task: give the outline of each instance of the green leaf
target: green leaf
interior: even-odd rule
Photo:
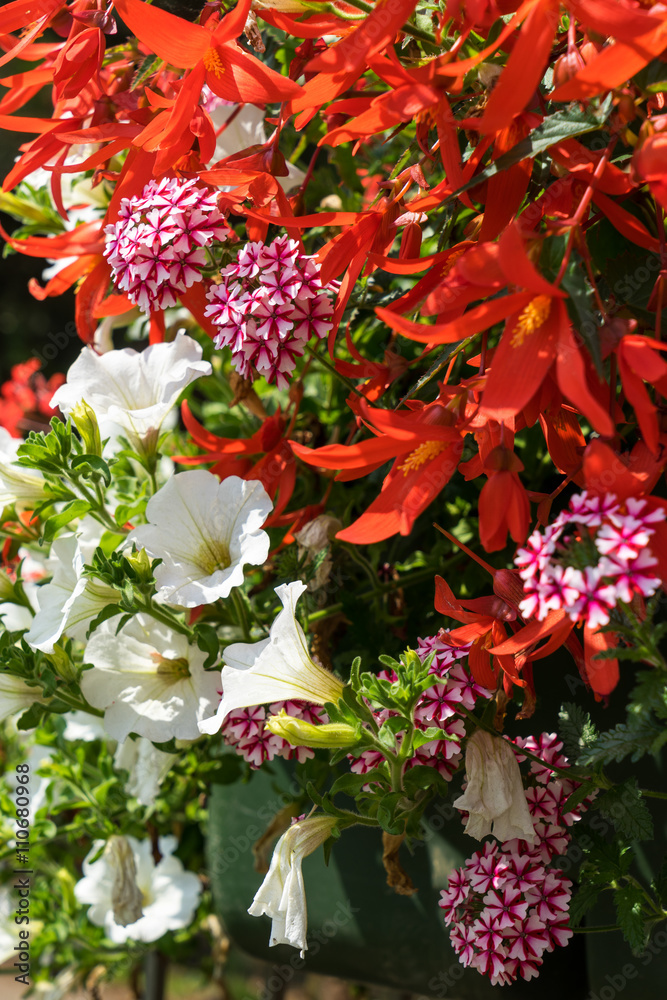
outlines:
[[[564,703],[559,713],[559,734],[563,740],[566,752],[571,759],[578,761],[582,750],[594,743],[596,736],[596,729],[591,721],[590,716],[583,708],[575,703]]]
[[[41,703],[37,702],[32,705],[21,715],[16,724],[18,730],[23,731],[33,729],[40,725],[45,717],[48,713],[48,708]]]
[[[572,927],[578,926],[581,922],[584,916],[595,904],[599,897],[599,887],[588,884],[581,886],[571,900],[569,910],[569,922]]]
[[[207,657],[204,663],[205,668],[211,667],[217,660],[219,653],[219,641],[218,636],[215,630],[212,626],[205,623],[199,623],[195,629],[195,633],[197,644],[200,650],[206,653]]]
[[[653,823],[651,815],[638,787],[636,779],[629,779],[607,791],[593,803],[593,807],[599,810],[615,827],[621,835],[631,840],[644,840],[653,838]]]
[[[621,722],[613,729],[599,735],[595,743],[584,750],[577,763],[584,765],[595,765],[621,761],[629,756],[634,763],[647,752],[651,752],[654,741],[664,733],[664,724],[648,717],[639,717],[626,724]]]
[[[468,182],[451,195],[448,200],[456,199],[463,193],[527,158],[533,158],[559,142],[582,134],[600,129],[612,104],[607,100],[598,112],[581,111],[571,108],[559,111],[547,118],[521,141],[477,174]]]
[[[106,486],[109,486],[111,482],[111,473],[108,464],[100,457],[96,455],[86,454],[82,454],[73,458],[71,462],[71,468],[87,478],[98,476],[104,480]]]
[[[642,951],[647,941],[646,924],[643,913],[644,894],[638,886],[628,885],[617,889],[614,895],[614,901],[616,909],[617,919],[626,940],[630,945],[634,953],[638,953]]]
[[[425,730],[417,730],[413,736],[413,749],[417,749],[429,742],[442,739],[451,741],[460,742],[460,737],[448,733],[444,730],[437,727],[430,727]]]
[[[381,768],[375,768],[363,774],[348,773],[344,774],[337,778],[330,790],[330,795],[345,794],[354,797],[361,791],[366,784],[370,784],[376,782],[380,782],[383,786],[387,786],[387,777]]]
[[[44,526],[44,541],[51,542],[59,530],[66,526],[74,520],[84,515],[92,509],[91,505],[88,501],[77,499],[66,503],[62,511],[54,515],[47,520]]]
[[[585,344],[593,361],[598,374],[603,378],[603,373],[599,327],[598,323],[591,308],[591,290],[588,283],[584,266],[580,256],[573,251],[567,268],[562,280],[562,285],[568,293],[566,307],[570,318]]]

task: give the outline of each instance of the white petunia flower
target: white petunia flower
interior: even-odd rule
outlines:
[[[165,417],[176,403],[183,389],[194,380],[211,372],[211,365],[202,359],[202,349],[196,341],[184,334],[179,334],[172,342],[151,345],[140,353],[128,348],[100,354],[85,346],[67,374],[67,382],[56,391],[50,403],[68,416],[83,399],[93,409],[100,425],[102,436],[107,436],[113,425],[121,426],[134,445],[150,431],[158,431]]]
[[[116,944],[122,944],[129,940],[148,942],[156,941],[168,931],[187,927],[193,918],[201,892],[201,883],[197,876],[184,870],[180,860],[172,856],[177,844],[176,837],[160,837],[159,848],[162,858],[156,866],[153,858],[150,840],[139,841],[129,835],[126,839],[131,849],[135,866],[134,877],[141,896],[143,915],[133,923],[123,926],[114,919],[113,895],[115,869],[106,853],[92,863],[89,859],[98,853],[104,842],[96,840],[83,865],[84,877],[74,887],[75,897],[82,904],[90,906],[88,917],[93,924],[103,927],[108,938]]]
[[[336,818],[331,816],[316,816],[293,824],[282,836],[275,847],[269,870],[248,911],[253,916],[268,915],[272,920],[269,945],[287,944],[300,949],[302,959],[307,948],[307,915],[306,900],[302,869],[302,860],[328,839],[337,822]]]
[[[107,735],[100,718],[82,710],[69,712],[64,716],[66,723],[63,733],[64,740],[73,741],[79,740],[89,742],[99,739],[106,739]]]
[[[119,769],[125,769],[130,775],[125,787],[125,791],[131,796],[135,797],[142,806],[151,806],[154,802],[162,782],[173,766],[177,756],[163,751],[154,746],[150,740],[141,737],[133,740],[129,738],[118,745],[114,758],[114,766]]]
[[[19,446],[23,444],[22,439],[12,437],[4,427],[0,427],[0,510],[6,506],[15,505],[17,510],[32,509],[44,500],[44,480],[42,474],[38,471],[15,464]]]
[[[202,93],[205,105],[213,122],[217,138],[212,160],[216,162],[237,152],[259,145],[264,146],[267,141],[265,126],[265,110],[250,104],[239,105],[227,102],[213,94],[205,83]],[[275,178],[286,193],[302,184],[306,175],[298,166],[286,161],[288,175]],[[303,11],[304,7],[295,0],[285,0],[285,2],[298,4],[298,9]]]
[[[221,676],[223,696],[215,716],[203,720],[199,725],[200,731],[211,735],[219,730],[228,714],[238,709],[266,703],[296,699],[322,705],[327,702],[336,703],[342,694],[343,683],[311,659],[304,633],[295,616],[296,602],[306,589],[306,585],[298,581],[279,586],[275,591],[284,606],[271,627],[269,638],[253,644],[237,643],[227,647],[224,654],[225,662]]]
[[[83,575],[88,547],[78,535],[62,535],[52,545],[50,562],[53,572],[52,581],[35,591],[39,608],[25,637],[26,641],[32,648],[47,653],[53,652],[54,646],[63,633],[75,639],[84,640],[88,626],[108,604],[119,602],[120,593],[97,579]]]
[[[32,706],[35,702],[46,703],[47,699],[42,698],[40,687],[30,687],[20,678],[0,670],[0,722]]]
[[[235,476],[228,477],[221,482],[209,471],[195,470],[176,474],[149,500],[146,510],[148,524],[137,527],[128,536],[128,541],[146,549],[150,555],[163,560],[155,573],[159,599],[168,604],[195,607],[228,596],[232,588],[243,584],[245,564],[260,565],[266,560],[269,550],[269,537],[261,527],[273,507],[271,501],[260,481],[247,481]]]
[[[217,671],[204,671],[205,653],[188,643],[187,638],[145,614],[138,614],[116,634],[116,623],[106,620],[91,636],[85,651],[86,662],[93,664],[93,669],[84,671],[81,678],[81,690],[92,707],[105,709],[104,726],[109,735],[121,743],[132,732],[156,742],[165,742],[172,738],[191,740],[199,737],[198,722],[210,712],[218,701],[219,677]]]
[[[452,803],[456,808],[469,814],[465,832],[479,841],[490,834],[502,842],[518,838],[532,844],[536,836],[526,798],[518,763],[510,743],[506,740],[478,729],[467,741],[465,764],[467,786],[464,794]]]

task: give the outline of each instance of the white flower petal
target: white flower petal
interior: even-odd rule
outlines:
[[[129,534],[128,541],[146,549],[150,555],[163,561],[156,571],[159,598],[166,603],[189,607],[196,607],[228,596],[232,588],[243,583],[245,564],[260,565],[267,559],[269,548],[269,537],[261,528],[272,508],[270,499],[260,481],[248,481],[232,476],[219,482],[216,476],[204,469],[175,474],[149,501],[146,511],[149,524],[139,526]]]
[[[210,734],[217,732],[228,714],[237,709],[284,700],[299,699],[318,704],[337,701],[344,687],[336,677],[313,662],[309,654],[305,636],[295,616],[296,602],[306,589],[306,585],[298,581],[279,586],[275,591],[284,606],[272,625],[269,638],[253,644],[238,643],[228,646],[224,653],[225,663],[221,677],[223,697],[215,716],[199,723],[200,732]]]
[[[150,430],[159,428],[167,414],[175,404],[182,390],[195,379],[211,372],[210,364],[202,360],[202,349],[196,341],[184,334],[178,334],[172,342],[151,345],[140,353],[129,348],[115,350],[99,355],[89,347],[85,347],[68,372],[66,384],[58,388],[51,401],[51,407],[59,407],[65,415],[70,415],[75,406],[84,400],[92,407],[101,425],[112,423],[120,425],[124,431],[136,439],[145,436]]]

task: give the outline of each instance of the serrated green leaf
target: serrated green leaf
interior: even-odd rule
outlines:
[[[584,765],[595,765],[621,761],[630,755],[633,763],[650,750],[653,743],[664,731],[664,724],[647,717],[639,717],[628,724],[622,723],[605,733],[601,733],[594,744],[586,748],[581,754],[578,763]]]
[[[571,900],[569,910],[569,921],[571,926],[575,927],[580,924],[584,916],[595,904],[599,897],[599,887],[588,884],[581,885]]]
[[[653,838],[653,821],[645,801],[642,797],[635,779],[629,779],[607,791],[594,802],[593,806],[601,812],[615,827],[621,835],[631,840],[644,840]]]
[[[568,756],[577,762],[583,749],[593,744],[596,738],[596,729],[591,721],[590,716],[583,708],[575,703],[564,703],[559,713],[559,734],[563,740]]]
[[[641,952],[645,946],[647,940],[646,923],[643,912],[644,894],[638,886],[628,885],[616,890],[614,894],[614,903],[616,908],[617,920],[625,938],[635,953]]]

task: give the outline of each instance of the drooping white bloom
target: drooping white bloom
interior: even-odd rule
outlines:
[[[0,670],[0,722],[30,707],[36,702],[44,703],[47,699],[42,698],[40,687],[32,687],[20,678]]]
[[[518,838],[532,844],[536,836],[525,793],[518,763],[510,743],[506,740],[478,729],[467,741],[465,761],[467,786],[463,795],[453,802],[454,807],[470,814],[464,831],[472,837],[479,840],[490,834],[502,842]]]
[[[278,701],[301,700],[321,705],[327,702],[337,703],[343,689],[343,683],[311,659],[304,633],[295,616],[296,602],[306,589],[306,585],[297,581],[279,586],[275,591],[284,607],[271,626],[269,638],[253,644],[237,643],[227,647],[224,654],[225,662],[221,676],[223,696],[215,716],[203,720],[199,725],[200,731],[211,735],[219,730],[227,715],[237,709]]]
[[[91,706],[105,710],[104,725],[108,734],[118,741],[124,741],[131,732],[159,743],[172,739],[195,739],[199,737],[198,722],[212,710],[218,700],[219,676],[216,671],[206,671],[202,667],[207,655],[187,642],[187,638],[147,615],[137,614],[116,635],[116,624],[111,620],[104,622],[92,635],[86,648],[85,659],[94,666],[81,675],[81,690]]]
[[[307,948],[307,915],[306,900],[302,869],[303,858],[309,855],[329,837],[337,822],[335,817],[322,815],[309,818],[293,824],[282,836],[275,847],[269,870],[248,911],[253,916],[268,915],[272,920],[269,945],[287,944],[300,949],[302,959]]]
[[[235,476],[228,477],[221,482],[210,471],[194,470],[175,474],[149,501],[145,510],[149,524],[139,526],[128,535],[128,541],[146,549],[150,555],[164,560],[155,573],[159,599],[168,604],[195,607],[228,596],[232,588],[243,583],[245,564],[260,565],[266,560],[269,550],[269,536],[261,528],[272,508],[271,500],[260,481],[247,481]]]
[[[53,652],[54,646],[63,633],[75,639],[84,640],[88,626],[93,620],[108,604],[118,603],[120,596],[117,591],[96,578],[83,575],[87,552],[91,549],[78,535],[62,535],[52,545],[50,563],[53,573],[52,581],[35,591],[39,608],[25,637],[26,641],[32,648],[47,653]]]
[[[17,453],[19,446],[24,442],[19,438],[13,438],[4,427],[0,427],[0,510],[6,506],[15,505],[17,510],[32,509],[44,500],[44,480],[42,475],[39,471],[23,467],[16,464]]]
[[[130,773],[124,790],[131,796],[135,797],[142,806],[151,806],[154,802],[161,784],[177,759],[176,755],[164,752],[153,745],[150,740],[141,737],[134,740],[129,738],[118,745],[114,758],[114,766]]]
[[[120,426],[134,444],[151,430],[158,431],[165,417],[175,404],[182,390],[194,380],[211,372],[211,365],[202,359],[202,349],[195,340],[184,334],[178,334],[172,342],[151,345],[141,353],[129,348],[112,351],[99,355],[89,347],[85,347],[67,373],[67,382],[58,389],[52,398],[50,405],[59,408],[67,417],[82,400],[94,410],[104,438],[115,426]]]
[[[94,863],[89,860],[99,852],[104,842],[96,840],[83,865],[84,877],[74,887],[75,896],[80,903],[90,905],[88,917],[94,925],[104,927],[108,939],[117,944],[122,944],[128,940],[151,942],[161,938],[167,931],[187,927],[192,920],[201,892],[201,883],[197,876],[184,870],[180,860],[172,856],[178,844],[175,837],[160,837],[158,844],[162,857],[158,864],[153,861],[151,840],[139,841],[130,835],[126,839],[131,849],[135,868],[134,873],[123,872],[128,879],[132,873],[140,893],[143,913],[135,922],[122,926],[114,917],[114,880],[117,868],[105,853]]]

